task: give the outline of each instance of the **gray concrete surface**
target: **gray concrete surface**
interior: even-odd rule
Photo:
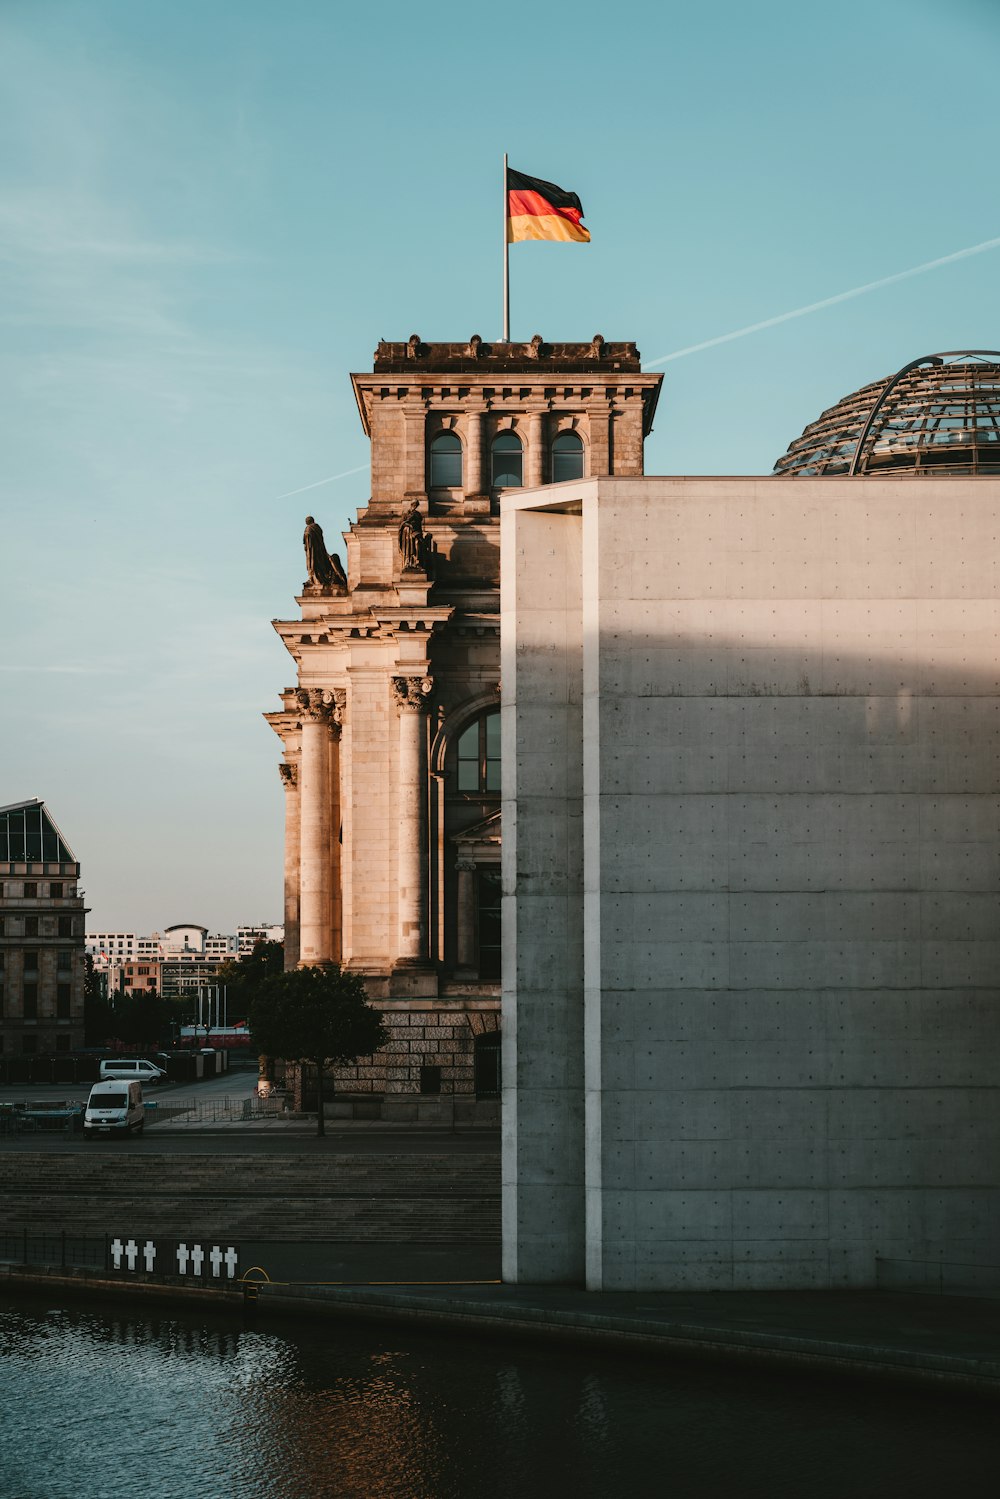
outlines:
[[[1000,581],[992,540],[1000,523],[1000,479],[600,479],[505,495],[502,518],[505,1271],[512,1280],[586,1279],[592,1290],[873,1287],[878,1258],[993,1261],[1000,1223],[1000,1053],[996,1018],[1000,996]]]

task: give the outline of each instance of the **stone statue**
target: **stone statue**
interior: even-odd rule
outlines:
[[[305,551],[309,585],[327,589],[333,584],[346,590],[347,586],[347,578],[337,554],[327,554],[322,529],[310,514],[305,519],[305,529],[303,540]]]
[[[433,541],[424,532],[423,518],[420,512],[418,502],[414,500],[404,515],[398,529],[398,543],[404,571],[414,569],[427,571],[433,549]]]

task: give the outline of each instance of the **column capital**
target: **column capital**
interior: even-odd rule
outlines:
[[[457,858],[455,866],[456,870],[461,873],[474,873],[477,867],[476,863],[470,856],[462,855]]]
[[[286,790],[296,788],[298,783],[298,766],[292,763],[282,762],[278,767],[280,776],[283,784]]]
[[[392,690],[394,702],[401,708],[413,710],[418,712],[427,711],[430,705],[429,696],[433,687],[433,682],[430,676],[397,676],[392,678]]]
[[[305,718],[337,728],[342,724],[346,699],[346,690],[341,688],[330,689],[310,688],[299,688],[296,692],[296,698],[300,713]]]

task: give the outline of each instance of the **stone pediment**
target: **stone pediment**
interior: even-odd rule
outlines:
[[[473,845],[491,845],[497,847],[501,846],[501,811],[497,810],[486,818],[452,835],[450,840],[456,845],[467,848]]]

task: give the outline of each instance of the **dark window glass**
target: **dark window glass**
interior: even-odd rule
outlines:
[[[57,957],[57,966],[60,971],[68,970],[72,969],[73,963],[73,954],[71,950],[59,950]]]
[[[24,919],[24,935],[27,937],[37,937],[39,934],[39,918],[36,916],[26,916]]]
[[[480,1099],[496,1098],[500,1097],[500,1032],[488,1032],[474,1038],[474,1084],[476,1097]]]
[[[62,898],[64,885],[60,882],[50,882],[49,891],[50,898]]]
[[[579,436],[574,432],[564,432],[557,435],[552,444],[551,464],[552,482],[559,482],[583,478],[583,444]]]
[[[500,794],[500,711],[494,710],[473,722],[459,736],[457,748],[457,790],[467,792],[485,792]]]
[[[38,952],[35,950],[26,950],[23,954],[23,968],[26,979],[30,972],[35,980],[37,979],[38,961]]]
[[[37,985],[33,983],[25,983],[22,988],[22,1011],[24,1020],[37,1020]]]
[[[71,1044],[71,1037],[67,1034],[61,1034],[56,1036],[56,1050],[60,1052],[69,1051]]]
[[[30,1034],[25,1034],[22,1038],[22,1051],[26,1054],[33,1054],[37,1053],[38,1047],[38,1039],[36,1035]]]
[[[63,937],[73,936],[73,924],[72,917],[68,916],[58,916],[58,936]]]
[[[430,488],[461,487],[463,481],[462,468],[462,447],[460,439],[452,432],[438,434],[430,443],[429,484]]]
[[[24,898],[37,898],[38,890],[37,882],[25,882],[24,887]]]
[[[438,1065],[421,1065],[420,1070],[420,1094],[441,1094],[441,1078],[442,1068]]]
[[[499,869],[479,868],[477,872],[477,904],[479,960],[479,976],[481,980],[496,980],[501,976],[501,877]]]
[[[521,439],[513,432],[500,432],[493,440],[493,445],[490,450],[490,481],[494,489],[519,489],[524,482],[522,475],[524,471],[524,455],[521,445]]]
[[[56,1007],[57,1018],[61,1020],[68,1020],[70,1016],[71,996],[71,986],[67,984],[57,984]]]

